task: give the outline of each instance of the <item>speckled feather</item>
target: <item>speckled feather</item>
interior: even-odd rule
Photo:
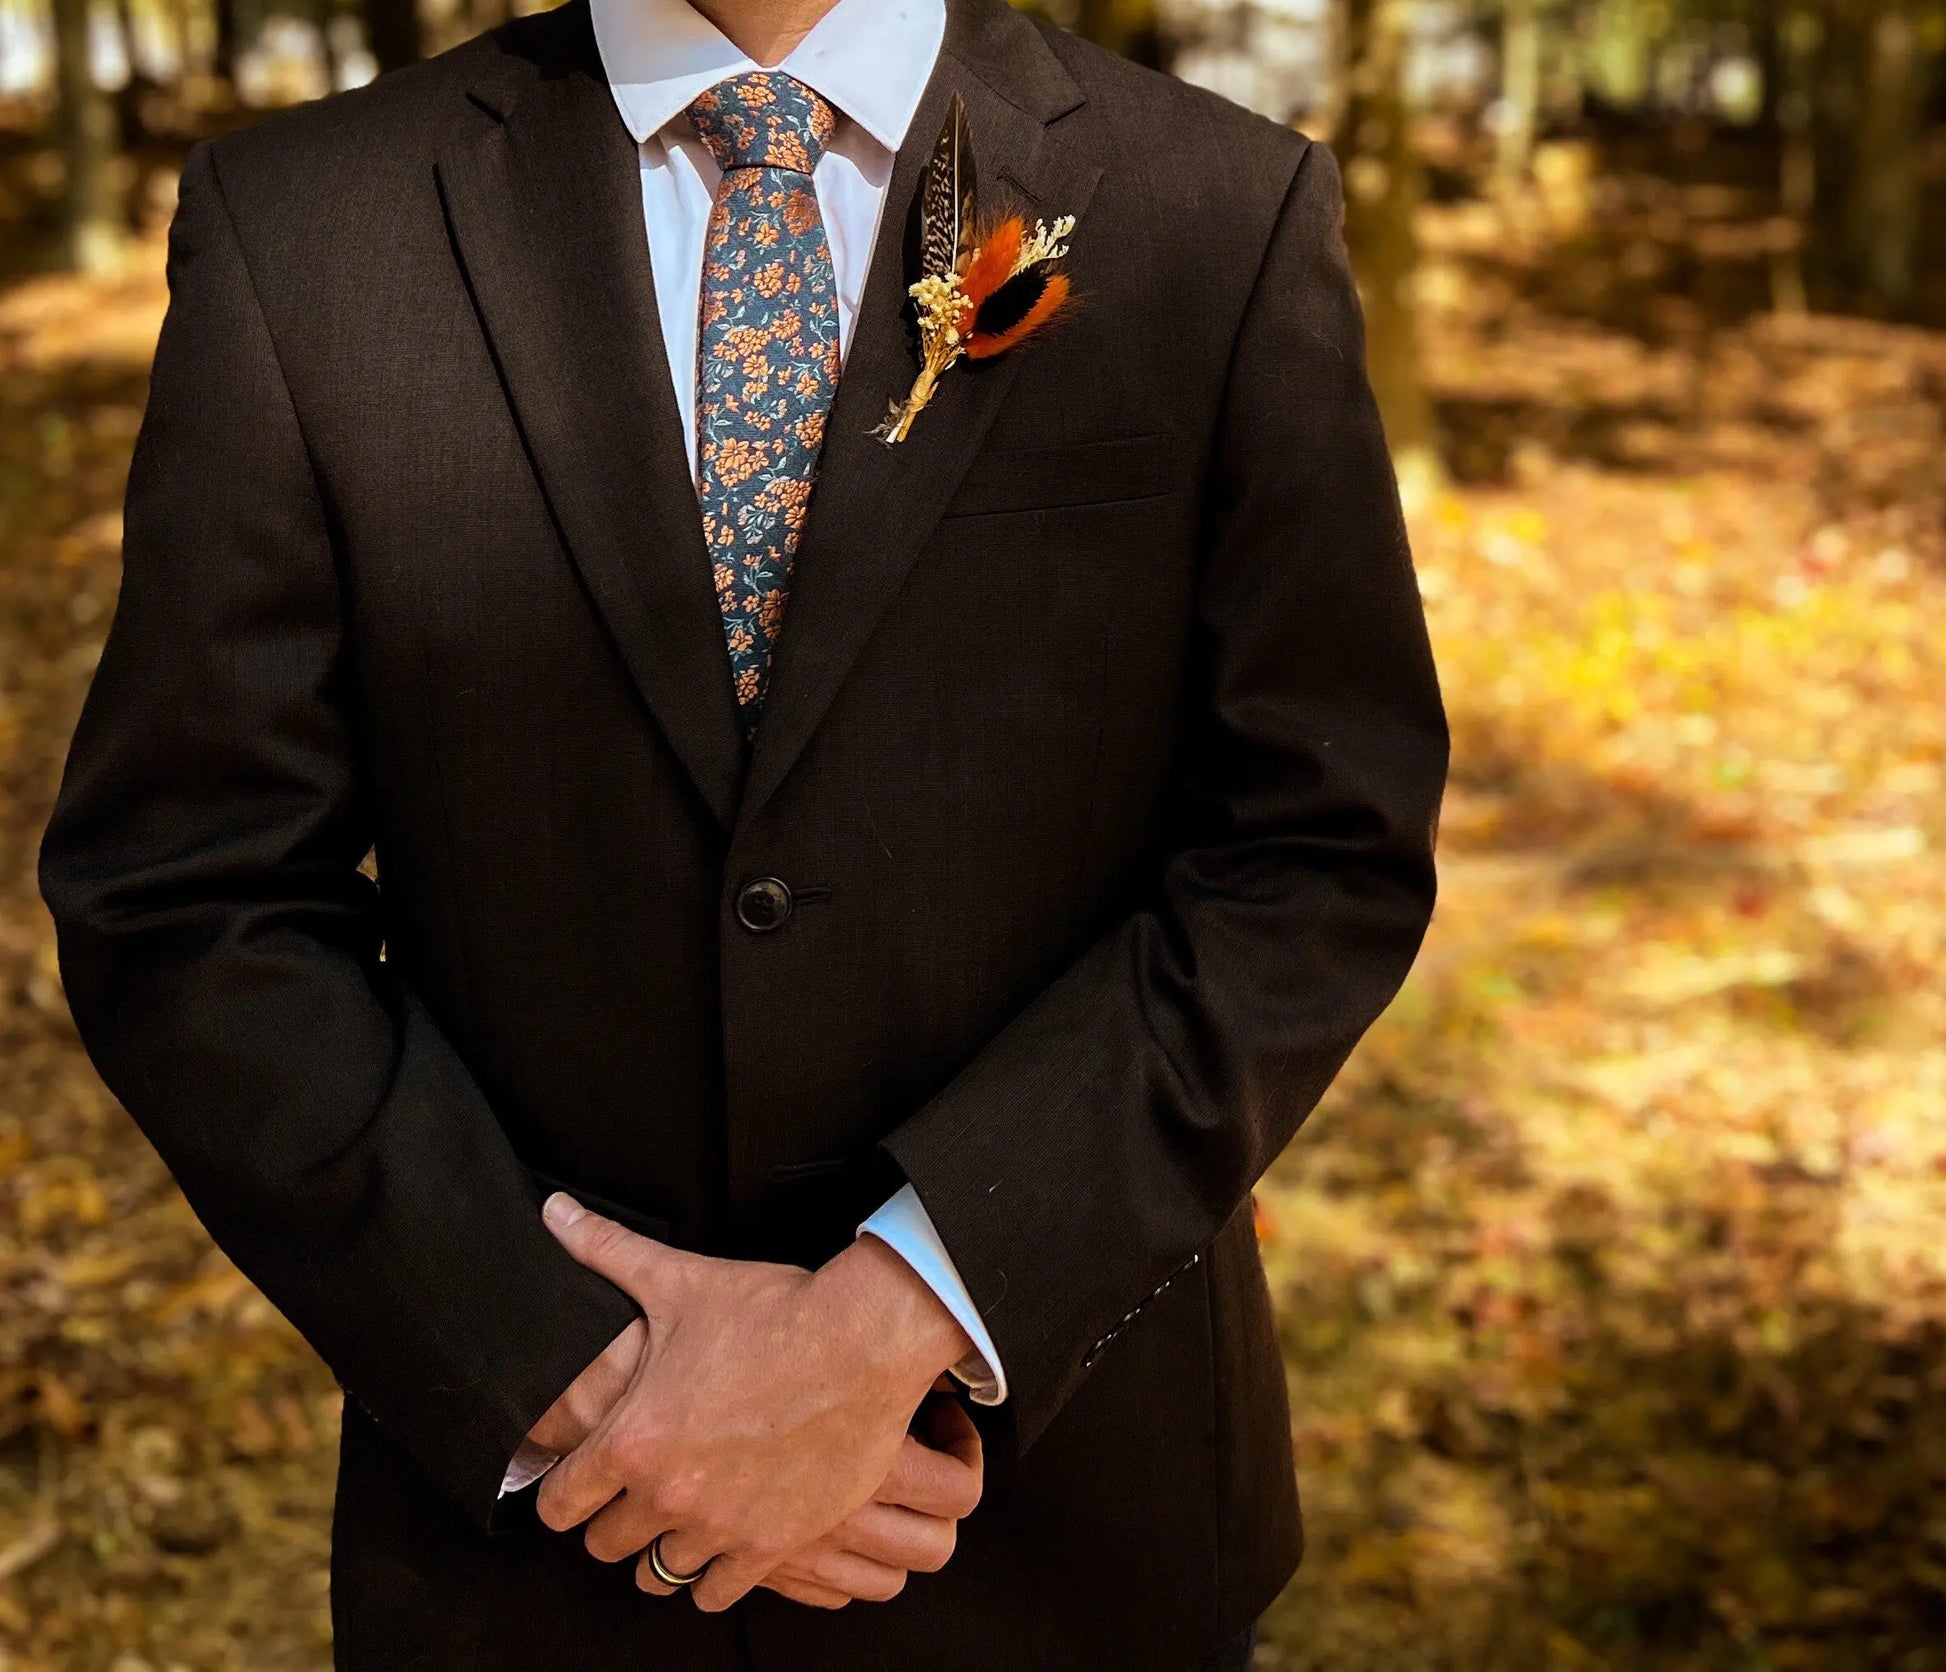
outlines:
[[[929,160],[921,207],[921,271],[926,275],[943,277],[955,271],[962,256],[967,253],[972,242],[976,172],[962,97],[955,92]]]

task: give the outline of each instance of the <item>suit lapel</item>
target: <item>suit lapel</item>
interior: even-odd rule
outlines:
[[[515,415],[571,559],[644,701],[705,802],[727,828],[734,816],[745,753],[718,608],[656,310],[634,142],[621,122],[601,69],[584,0],[573,0],[521,37],[539,44],[543,59],[532,64],[510,56],[490,60],[472,97],[502,119],[476,136],[443,149],[436,166],[455,245]]]
[[[1080,92],[1035,26],[1000,0],[950,0],[948,32],[937,67],[895,162],[855,331],[828,424],[818,477],[796,561],[790,600],[738,816],[739,825],[759,812],[798,759],[935,527],[1006,396],[1019,356],[954,366],[904,442],[889,448],[869,434],[893,399],[904,397],[920,363],[906,290],[920,176],[955,88],[965,99],[983,199],[1012,199],[1033,214],[1082,213],[1100,173],[1097,166],[1049,133],[1048,124],[1081,102]]]

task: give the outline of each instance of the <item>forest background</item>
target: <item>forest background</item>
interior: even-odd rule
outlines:
[[[1055,21],[1331,139],[1346,167],[1348,227],[1457,742],[1437,922],[1411,983],[1259,1193],[1259,1230],[1281,1313],[1312,1555],[1270,1620],[1260,1665],[1276,1669],[1897,1669],[1946,1667],[1946,599],[1946,2],[1910,0],[1046,0]],[[330,1661],[325,1565],[339,1395],[316,1358],[207,1240],[146,1146],[91,1073],[67,1018],[32,864],[67,738],[114,606],[122,488],[162,305],[161,240],[189,142],[445,47],[507,15],[501,0],[0,0],[0,1672],[321,1672]]]

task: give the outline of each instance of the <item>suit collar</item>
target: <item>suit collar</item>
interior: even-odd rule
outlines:
[[[1082,105],[1085,95],[1036,24],[1004,0],[948,0],[948,20],[943,50],[964,71],[982,80],[991,92],[1042,125],[1051,124]],[[928,146],[936,134],[923,131],[920,137]]]

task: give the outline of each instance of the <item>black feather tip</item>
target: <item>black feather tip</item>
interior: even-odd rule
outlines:
[[[1051,265],[1043,263],[1029,268],[1003,282],[983,301],[977,312],[971,329],[973,334],[985,336],[1002,334],[1014,328],[1027,316],[1045,293],[1052,271]]]

